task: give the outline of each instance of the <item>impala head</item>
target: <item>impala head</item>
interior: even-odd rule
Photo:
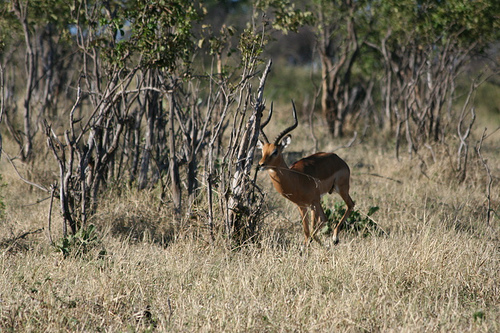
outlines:
[[[297,127],[298,123],[296,111],[295,106],[293,100],[292,102],[293,108],[294,124],[283,131],[277,136],[273,143],[270,143],[267,137],[263,131],[263,129],[269,122],[272,116],[273,104],[271,104],[271,108],[268,117],[261,125],[261,134],[263,140],[258,142],[258,146],[262,151],[262,158],[259,162],[259,167],[262,168],[274,167],[279,165],[283,160],[282,156],[282,152],[288,145],[291,141],[291,135],[288,134]]]

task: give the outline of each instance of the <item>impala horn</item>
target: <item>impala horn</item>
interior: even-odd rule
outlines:
[[[292,99],[293,110],[293,114],[295,122],[294,124],[287,128],[279,134],[276,138],[274,142],[275,145],[278,145],[282,138],[298,126],[297,114],[294,102]]]
[[[269,122],[271,118],[273,109],[273,103],[272,101],[268,117],[267,118],[262,124],[261,122],[260,131],[260,132],[265,143],[269,144],[269,141],[263,130],[263,129]]]

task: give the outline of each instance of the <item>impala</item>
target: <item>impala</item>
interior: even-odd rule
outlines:
[[[272,105],[268,118],[261,124],[261,135],[263,140],[258,142],[258,146],[262,151],[262,158],[259,163],[259,168],[267,170],[275,189],[282,195],[297,205],[302,217],[303,229],[306,246],[310,241],[310,237],[321,244],[315,234],[327,220],[321,204],[321,198],[322,194],[337,192],[345,202],[347,206],[346,212],[333,230],[333,243],[338,244],[338,233],[342,225],[349,216],[354,207],[354,203],[349,194],[350,182],[350,170],[346,162],[334,153],[319,152],[299,160],[288,167],[283,157],[283,150],[287,147],[291,140],[290,132],[297,127],[298,123],[295,106],[292,100],[294,124],[282,131],[271,144],[262,130],[269,123],[272,113]],[[308,212],[311,207],[312,219],[312,235],[310,231]]]

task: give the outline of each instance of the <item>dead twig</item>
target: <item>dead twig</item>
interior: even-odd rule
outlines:
[[[486,170],[488,179],[486,188],[487,208],[487,219],[486,217],[487,226],[491,228],[490,220],[491,218],[491,213],[493,210],[491,207],[491,187],[493,182],[493,178],[491,174],[491,171],[486,160],[483,156],[481,152],[481,148],[484,140],[487,137],[486,134],[487,129],[485,128],[482,135],[480,140],[477,144],[476,147],[476,151],[479,157],[481,162]]]
[[[22,207],[28,207],[36,205],[41,203],[49,199],[50,199],[50,195],[49,197],[45,197],[37,200],[35,202],[19,206]]]
[[[360,175],[367,175],[372,176],[389,180],[393,181],[399,184],[403,184],[403,182],[399,180],[388,177],[383,176],[378,174],[372,173],[360,173]]]
[[[49,189],[48,189],[42,185],[34,183],[24,178],[20,173],[16,166],[13,162],[13,159],[4,151],[6,150],[2,150],[2,153],[7,156],[7,158],[9,162],[12,166],[14,170],[20,179],[27,184],[35,187],[43,191],[48,193],[50,192]]]
[[[54,244],[52,239],[51,232],[51,221],[53,202],[54,196],[57,186],[57,184],[53,184],[52,186],[51,184],[51,192],[49,209],[48,216],[48,237],[51,244]]]
[[[337,147],[331,151],[335,151],[340,149],[344,149],[352,147],[355,141],[356,141],[357,135],[357,131],[355,131],[352,138],[350,140],[347,144]]]

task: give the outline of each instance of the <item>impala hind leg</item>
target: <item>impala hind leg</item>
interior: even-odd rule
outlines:
[[[340,190],[339,193],[342,198],[345,202],[347,206],[347,208],[342,218],[338,224],[336,226],[333,232],[333,240],[334,244],[338,244],[339,240],[338,237],[338,233],[341,229],[342,225],[346,222],[345,221],[350,215],[354,208],[355,204],[349,194],[348,188],[343,190]]]

